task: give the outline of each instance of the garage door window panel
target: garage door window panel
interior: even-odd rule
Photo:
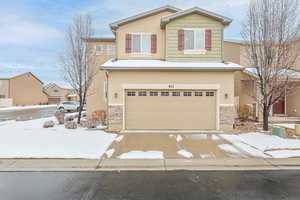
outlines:
[[[161,96],[169,96],[169,92],[161,92]]]
[[[132,91],[128,91],[127,94],[127,96],[135,96],[136,92]]]
[[[185,92],[184,91],[183,96],[192,96],[192,92]]]
[[[150,96],[158,96],[158,92],[151,91],[150,94]]]
[[[145,91],[139,91],[138,94],[140,96],[147,96],[147,92]]]

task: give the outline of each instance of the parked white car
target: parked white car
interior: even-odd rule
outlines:
[[[79,102],[73,101],[63,101],[59,103],[57,107],[57,109],[61,111],[66,111],[68,112],[73,111],[78,111],[79,109]]]

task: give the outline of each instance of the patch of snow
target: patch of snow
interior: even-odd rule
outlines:
[[[220,137],[216,135],[212,135],[212,140],[217,141],[215,140],[220,140],[221,138]]]
[[[185,136],[188,138],[193,139],[207,139],[208,137],[208,135],[206,134],[190,134]]]
[[[158,151],[131,151],[120,155],[119,157],[118,155],[118,158],[123,159],[162,159],[164,158],[163,153],[164,152]]]
[[[22,110],[33,109],[44,108],[48,108],[55,107],[58,105],[54,104],[56,105],[38,105],[22,106],[14,106],[10,107],[0,108],[0,111],[4,111],[17,110]]]
[[[268,151],[267,153],[271,155],[272,157],[277,158],[283,158],[296,157],[300,157],[300,150],[277,150],[273,151]]]
[[[274,126],[277,126],[291,129],[295,129],[295,124],[274,124]]]
[[[116,142],[120,142],[124,137],[124,135],[122,135],[118,136],[115,140]]]
[[[200,154],[200,157],[203,158],[214,158],[215,156],[211,154]]]
[[[240,69],[244,68],[241,65],[229,62],[223,63],[225,62],[175,62],[171,61],[153,60],[149,59],[145,60],[126,60],[118,59],[120,60],[111,59],[103,64],[102,63],[102,68],[107,69],[120,69],[124,68],[126,69],[130,68],[135,69],[143,68],[158,69],[170,69],[174,68],[178,69],[182,68],[189,69]]]
[[[110,149],[104,153],[108,156],[106,157],[110,158],[112,156],[115,151],[115,149]]]
[[[80,128],[73,130],[69,129],[65,129],[63,125],[56,125],[54,128],[42,128],[44,122],[50,120],[56,121],[54,117],[49,118],[47,118],[25,121],[6,121],[6,123],[0,126],[0,158],[80,158],[97,159],[101,157],[117,136],[116,134],[110,134],[103,131],[89,131],[84,128]]]
[[[273,157],[277,158],[275,153],[270,153],[273,151],[268,151],[266,150],[275,149],[300,149],[300,140],[294,139],[286,139],[273,135],[268,135],[260,133],[245,133],[247,134],[233,135],[229,135],[223,134],[220,136],[229,141],[239,148],[245,151],[254,156],[265,157],[266,157],[266,154],[270,155]],[[278,156],[281,156],[286,155],[288,158],[289,156],[285,154],[282,154]],[[289,150],[289,152],[296,151],[298,150]],[[283,151],[285,150],[281,150],[279,151]],[[294,155],[294,153],[291,154]]]
[[[184,157],[188,158],[192,158],[193,156],[193,154],[189,152],[184,149],[177,151],[178,154]]]
[[[176,140],[178,142],[182,141],[183,139],[181,135],[177,135]]]
[[[233,146],[229,144],[222,144],[218,145],[219,148],[226,152],[236,154],[241,154],[241,152],[239,151]]]

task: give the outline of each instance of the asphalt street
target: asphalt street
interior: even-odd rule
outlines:
[[[16,110],[1,110],[0,113],[0,121],[11,120],[26,120],[42,118],[49,117],[53,116],[56,110],[56,108],[54,105],[53,107],[37,108],[30,109]]]
[[[295,200],[300,198],[300,170],[272,170],[268,171],[152,171],[90,172],[0,172],[0,200],[22,200],[26,199],[35,200],[127,200],[199,200],[203,199],[208,200],[236,200],[234,199],[251,200],[267,199],[274,200],[281,199]]]

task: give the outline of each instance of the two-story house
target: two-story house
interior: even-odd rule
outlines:
[[[228,42],[227,40],[224,50],[224,56],[226,61],[234,62],[241,65],[245,66],[244,70],[242,71],[235,72],[235,90],[236,102],[239,106],[239,112],[241,117],[249,116],[253,119],[257,119],[258,121],[262,121],[262,109],[257,102],[256,96],[260,94],[258,85],[253,82],[257,78],[254,66],[251,66],[248,56],[246,52],[246,45],[242,42],[236,41]],[[287,74],[289,75],[289,80],[292,84],[297,86],[293,90],[287,93],[284,98],[280,100],[272,106],[270,113],[270,121],[298,121],[300,116],[300,59],[298,59],[292,69],[289,70]],[[296,45],[300,45],[300,41],[295,41]]]
[[[183,10],[170,6],[165,6],[114,22],[109,25],[116,38],[97,38],[87,39],[88,44],[94,47],[98,62],[95,67],[99,68],[99,72],[90,91],[87,102],[88,116],[95,110],[106,110],[108,117],[108,131],[131,131],[146,130],[150,131],[161,130],[176,130],[189,131],[193,130],[212,131],[222,130],[232,126],[236,113],[234,101],[234,73],[244,68],[238,64],[224,61],[224,42],[223,37],[225,28],[231,23],[231,19],[209,11],[196,7],[187,10]]]

